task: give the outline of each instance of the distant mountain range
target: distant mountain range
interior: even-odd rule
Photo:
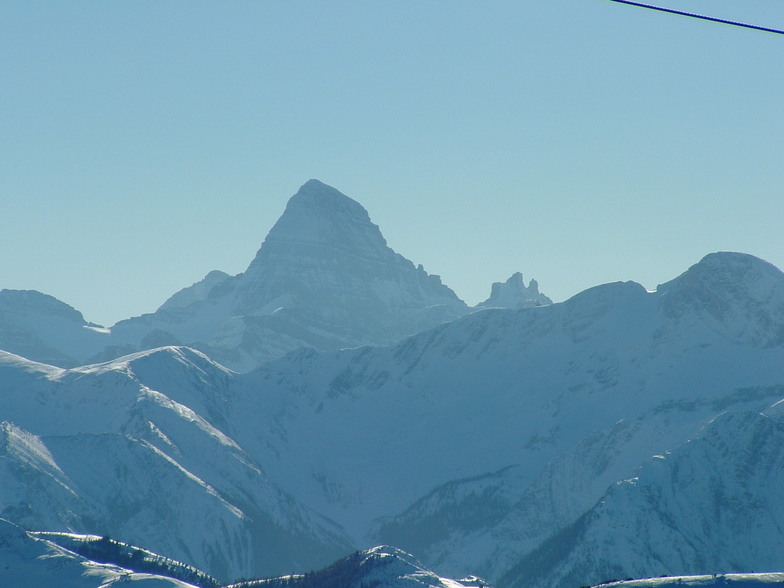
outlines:
[[[0,290],[0,348],[34,360],[69,368],[166,345],[186,345],[203,351],[233,370],[248,371],[299,347],[330,350],[367,345],[385,345],[473,311],[438,278],[391,250],[362,205],[317,180],[310,180],[289,200],[284,213],[270,231],[247,271],[235,276],[212,270],[204,279],[172,295],[156,312],[121,321],[108,330],[89,325],[80,313],[64,303],[34,291]],[[491,297],[476,308],[548,305],[552,300],[540,293],[534,280],[526,287],[519,272],[505,283],[493,283]]]
[[[480,575],[497,587],[576,587],[625,578],[784,570],[784,452],[784,273],[763,260],[741,253],[714,252],[652,293],[634,282],[604,284],[553,305],[519,275],[493,287],[488,304],[470,310],[445,285],[388,249],[361,205],[313,180],[294,196],[246,272],[233,277],[216,272],[172,297],[156,313],[120,322],[108,332],[85,323],[78,312],[42,293],[0,292],[0,346],[18,346],[0,354],[0,517],[30,532],[67,532],[111,537],[187,563],[220,582],[324,570],[321,580],[361,561],[393,561],[397,576],[361,577],[369,585],[406,586],[401,577],[421,577],[426,586],[474,585],[445,579]],[[192,342],[194,348],[168,344],[95,364],[54,367],[87,354],[109,354],[154,343]],[[55,539],[7,527],[16,541]],[[23,349],[58,359],[21,357]],[[0,546],[0,579],[8,550]],[[229,357],[235,372],[220,364]]]

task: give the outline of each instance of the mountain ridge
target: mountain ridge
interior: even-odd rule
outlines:
[[[21,316],[12,304],[6,313],[0,296],[0,348],[65,367],[105,361],[145,349],[169,345],[185,345],[199,349],[235,371],[248,371],[301,346],[327,350],[368,345],[390,345],[412,334],[473,311],[436,274],[430,274],[391,249],[363,206],[354,200],[318,180],[308,180],[289,200],[283,213],[271,229],[245,271],[233,276],[214,269],[200,280],[174,293],[153,312],[119,321],[108,330],[84,323],[78,311],[73,310],[71,322],[56,330],[46,327],[46,321],[36,316]],[[550,301],[536,290],[531,294],[540,304]],[[41,299],[47,295],[29,293]]]

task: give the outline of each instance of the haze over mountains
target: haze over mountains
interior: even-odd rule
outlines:
[[[403,576],[426,578],[434,586],[473,585],[444,580],[478,574],[497,586],[568,587],[630,577],[784,570],[784,497],[780,491],[784,468],[784,273],[761,259],[738,253],[712,253],[652,293],[632,282],[599,285],[555,305],[518,274],[494,286],[488,301],[471,310],[435,277],[391,251],[360,204],[312,180],[294,196],[246,272],[232,277],[217,271],[171,297],[155,313],[122,321],[108,331],[90,325],[69,306],[40,293],[0,291],[0,517],[27,530],[107,535],[193,565],[221,582],[322,569],[354,551],[389,545],[340,565],[389,558],[404,572],[381,576],[387,586],[404,586]],[[80,357],[114,356],[131,350],[135,353],[88,365]],[[0,547],[0,564],[10,558]]]
[[[0,291],[0,348],[65,368],[165,345],[187,345],[205,352],[231,369],[245,372],[301,346],[329,350],[366,345],[384,345],[473,311],[436,277],[391,250],[361,204],[316,180],[307,181],[289,201],[284,213],[270,231],[245,273],[234,276],[212,270],[203,280],[172,295],[156,312],[120,321],[109,330],[90,329],[81,314],[65,304],[36,292]],[[497,306],[511,307],[549,304],[551,300],[539,292],[535,280],[526,288],[518,272],[505,284],[493,284],[491,297],[478,307]]]

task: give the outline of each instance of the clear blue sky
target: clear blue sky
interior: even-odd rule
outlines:
[[[153,310],[171,294],[217,268],[233,274],[245,269],[289,198],[308,178],[318,178],[364,204],[393,249],[435,273],[471,304],[488,297],[490,284],[519,271],[559,301],[588,287],[609,281],[635,280],[650,288],[677,275],[710,251],[731,250],[753,253],[784,268],[784,36],[708,23],[599,0],[419,1],[44,2],[7,0],[0,5],[0,287],[46,291],[82,311],[86,319],[105,324]],[[783,0],[665,0],[660,5],[784,29]]]

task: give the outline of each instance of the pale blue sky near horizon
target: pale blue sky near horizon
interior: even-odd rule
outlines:
[[[730,250],[752,253],[784,269],[784,37],[660,13],[603,0],[247,2],[44,2],[0,2],[0,288],[40,290],[76,307],[88,320],[105,325],[155,309],[169,296],[216,268],[235,275],[246,268],[292,194],[308,179],[317,178],[362,203],[393,249],[437,275],[471,305],[489,296],[490,285],[520,271],[558,302],[599,283],[633,279],[650,289],[678,275],[711,251]],[[665,0],[658,5],[784,30],[784,3],[780,0]]]

